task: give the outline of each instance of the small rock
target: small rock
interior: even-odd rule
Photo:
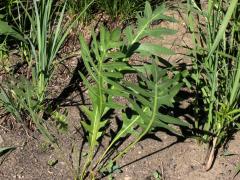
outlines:
[[[125,175],[124,180],[131,180],[131,177],[127,176],[126,177]]]

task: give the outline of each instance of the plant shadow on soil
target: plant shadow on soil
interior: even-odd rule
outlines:
[[[180,136],[164,129],[159,128],[153,133],[147,135],[143,137],[138,146],[144,146],[136,149],[138,150],[134,150],[124,159],[123,159],[119,168],[122,169],[130,169],[131,172],[124,173],[124,176],[128,176],[133,177],[130,179],[145,179],[144,175],[147,174],[139,169],[146,167],[144,165],[140,165],[140,161],[152,161],[153,164],[158,164],[160,162],[154,162],[160,159],[159,157],[164,157],[161,160],[166,162],[165,166],[169,169],[169,173],[167,171],[168,179],[179,179],[174,177],[175,173],[175,169],[177,175],[181,175],[182,179],[186,179],[186,173],[189,173],[183,168],[187,166],[181,163],[191,164],[187,161],[185,161],[179,157],[174,158],[178,164],[179,162],[179,166],[183,165],[180,170],[172,167],[171,163],[174,164],[168,154],[173,156],[178,156],[177,151],[184,151],[189,148],[189,155],[182,156],[187,159],[187,156],[196,156],[195,154],[199,155],[202,153],[192,147],[193,142],[190,146],[188,141],[186,142],[188,137],[193,137],[192,131],[186,128],[179,128],[183,135],[184,136]],[[81,78],[78,72],[81,71],[85,76],[87,70],[83,69],[84,65],[83,61],[80,59],[78,59],[78,63],[68,84],[62,91],[58,97],[49,101],[46,109],[51,109],[51,112],[55,110],[59,107],[64,107],[67,105],[64,104],[65,100],[75,92],[79,92],[81,104],[87,104],[84,95],[84,91],[81,86]],[[176,117],[181,117],[185,120],[191,124],[194,124],[194,120],[190,117],[194,117],[194,109],[193,104],[181,109],[181,102],[185,101],[189,98],[195,98],[195,94],[184,90],[181,90],[177,96],[180,101],[175,104],[174,108],[165,110],[163,111]],[[116,116],[114,118],[116,122],[116,126],[113,131],[110,127],[110,132],[108,132],[108,138],[114,138],[117,131],[121,128],[122,124],[120,119]],[[104,164],[114,153],[114,149],[118,149],[126,141],[128,141],[128,137],[122,139],[111,149],[113,149],[108,155],[105,159]],[[82,140],[81,139],[80,153],[82,153],[86,142],[86,133],[82,132],[82,129],[77,129],[78,133],[81,134]],[[190,169],[192,172],[192,177],[200,177],[205,176],[208,180],[209,173],[206,173],[206,176],[202,174],[203,173],[200,169],[199,172],[194,171],[194,169]],[[67,106],[72,106],[77,108],[79,112],[79,116],[83,119],[87,119],[76,104],[75,102],[69,102]],[[162,140],[158,135],[154,134],[159,132],[163,132],[171,137]],[[100,141],[100,145],[95,155],[99,152],[101,147],[104,147],[105,141],[104,143],[102,138]],[[224,164],[221,166],[219,162],[215,169],[218,168],[220,169],[220,174],[222,169],[226,168]],[[167,67],[172,65],[163,59],[160,59],[163,64]],[[51,116],[46,110],[44,114],[44,119],[46,120]],[[144,149],[144,155],[135,155],[140,149]],[[224,175],[220,175],[220,179],[228,179],[229,175],[222,174]],[[207,132],[198,131],[198,133],[195,129],[194,131],[199,134],[203,134]],[[185,64],[181,64],[182,68],[185,69],[187,65]],[[234,164],[238,160],[234,158],[235,160],[230,159]],[[152,148],[145,149],[149,146],[153,146],[152,152],[150,149]],[[120,174],[116,179],[123,179]],[[113,114],[109,113],[109,117],[113,118]],[[100,178],[104,178],[110,174],[106,174]],[[226,163],[221,158],[220,163]],[[82,159],[82,154],[80,154],[80,162]],[[135,169],[138,174],[139,171],[139,175],[134,173]],[[219,174],[215,175],[214,177],[219,177]],[[145,172],[152,172],[149,169]],[[169,153],[163,151],[167,149]],[[166,145],[165,142],[170,142]],[[232,135],[229,140],[233,138]],[[154,166],[152,165],[149,167],[151,168]],[[0,171],[0,178],[1,176],[1,169]],[[136,168],[137,165],[140,168]],[[219,171],[213,170],[219,173]],[[143,143],[145,145],[140,145]],[[31,152],[28,150],[29,154]],[[227,143],[224,145],[227,146]]]
[[[87,75],[87,71],[84,67],[84,63],[81,57],[78,61],[77,65],[73,72],[72,76],[69,82],[58,96],[57,98],[51,100],[47,105],[47,110],[44,112],[43,117],[46,121],[50,117],[50,113],[47,111],[49,108],[51,113],[59,107],[64,107],[64,101],[73,93],[77,91],[80,96],[81,100],[81,104],[87,105],[86,102],[83,88],[81,86],[82,80],[79,74],[79,70],[83,75]],[[175,116],[178,117],[182,116],[189,123],[194,125],[194,120],[185,114],[191,115],[189,116],[194,117],[193,105],[190,105],[185,108],[180,108],[180,102],[183,102],[190,98],[194,98],[194,93],[182,90],[181,89],[176,98],[179,100],[175,103],[173,108],[163,109],[162,111]],[[148,134],[143,137],[141,141],[146,139],[150,139],[158,141],[162,140],[154,134],[159,131],[164,132],[172,136],[176,136],[177,138],[176,142],[175,142],[170,145],[165,147],[139,159],[140,160],[145,158],[170,147],[171,146],[180,142],[184,142],[187,137],[192,137],[192,129],[180,127],[181,133],[184,135],[182,136],[174,133],[162,128],[157,128],[154,133]],[[116,115],[116,121],[117,129],[115,132],[110,129],[109,137],[114,138],[116,134],[122,125],[120,120]],[[158,58],[162,68],[169,68],[173,65],[166,60],[162,58]],[[112,148],[117,149],[125,142],[128,137],[122,139]],[[81,110],[81,109],[77,107],[79,111],[80,117],[88,122],[87,118]],[[184,63],[180,63],[182,64],[178,64],[181,70],[185,70],[188,65]],[[82,148],[87,141],[86,140],[85,132],[83,132],[83,137]],[[69,102],[68,106],[76,106],[75,102]],[[104,159],[108,159],[111,156],[114,151],[113,151]],[[97,154],[101,145],[102,139],[100,139],[100,145],[95,154]],[[115,112],[111,112],[106,116],[112,116]],[[136,160],[128,164],[136,163]],[[91,44],[92,39],[90,39],[89,44]],[[106,126],[106,130],[110,126]],[[122,166],[123,167],[127,166],[127,164]],[[197,132],[200,133],[204,132]]]
[[[57,98],[50,103],[50,107],[54,110],[60,105],[63,107],[65,105],[61,105],[65,100],[69,96],[74,92],[78,90],[81,97],[82,104],[86,104],[85,97],[82,88],[79,84],[82,80],[78,72],[80,71],[86,73],[85,69],[83,70],[80,68],[84,67],[82,61],[78,61],[78,64],[74,71],[73,75],[68,85],[63,90]],[[148,139],[161,142],[163,141],[159,137],[154,134],[159,131],[164,132],[169,135],[177,137],[176,141],[166,146],[135,160],[125,164],[118,168],[120,169],[124,168],[132,164],[142,160],[162,151],[169,148],[174,145],[185,141],[187,137],[192,137],[192,131],[187,128],[180,128],[181,132],[184,135],[182,136],[174,133],[162,128],[158,128],[152,133],[144,136],[141,141]],[[191,124],[195,124],[193,120],[187,116],[184,116],[187,114],[193,117],[194,115],[192,104],[186,108],[181,108],[179,102],[174,104],[174,108],[164,109],[163,108],[163,112],[167,112],[167,114],[171,114],[176,117],[183,116],[185,120]],[[105,164],[110,157],[114,154],[114,150],[118,149],[129,137],[129,136],[122,138],[114,145],[112,149],[108,154],[106,158],[104,159],[103,164]],[[116,126],[115,130],[110,129],[110,133],[106,135],[112,140],[116,135],[116,133],[121,129],[122,123],[120,119],[115,115],[115,122]],[[194,97],[195,94],[182,90],[177,94],[177,99],[181,99],[181,102]],[[85,132],[81,133],[83,138],[80,150],[80,153],[82,153],[83,147],[87,140]],[[87,117],[84,114],[78,106],[77,107],[81,119],[88,121]],[[159,59],[162,64],[166,67],[170,67],[172,65],[167,61],[163,59]],[[104,147],[103,139],[100,139],[100,144],[95,154],[96,157],[101,147]],[[114,112],[112,111],[105,116],[108,118],[113,119]],[[109,127],[109,123],[104,130],[105,132]],[[108,176],[110,174],[105,174],[101,178]],[[181,64],[182,67],[185,67],[187,65]],[[128,114],[131,115],[131,111],[128,111]],[[72,106],[76,106],[73,102]],[[44,117],[48,119],[48,116]],[[67,106],[71,106],[71,103],[70,104]],[[82,157],[82,154],[79,156]],[[80,161],[82,160],[80,157]]]
[[[84,91],[80,84],[82,80],[78,72],[80,71],[84,74],[87,75],[86,69],[83,69],[84,65],[83,61],[80,58],[74,71],[71,79],[66,87],[62,91],[58,97],[49,102],[47,109],[51,108],[52,112],[58,107],[65,107],[64,102],[72,93],[77,92],[80,96],[81,100],[81,104],[86,104],[87,101],[85,100]],[[182,143],[188,138],[193,136],[192,130],[194,130],[196,134],[203,134],[209,132],[204,132],[196,129],[192,129],[180,127],[180,130],[183,136],[176,134],[161,128],[156,129],[153,133],[147,135],[142,138],[141,142],[145,140],[151,140],[155,141],[162,142],[161,138],[160,138],[154,134],[160,131],[176,138],[175,141],[166,146],[149,153],[139,158],[133,160],[129,162],[125,163],[119,167],[120,170],[127,167],[131,166],[131,165],[155,155],[167,149],[168,149],[177,144]],[[184,90],[180,90],[176,97],[177,101],[172,108],[166,109],[162,109],[162,112],[165,112],[166,114],[173,115],[176,117],[181,117],[190,124],[194,125],[194,120],[190,117],[194,117],[194,106],[191,104],[183,108],[181,107],[182,103],[186,102],[189,98],[196,98],[194,93]],[[109,131],[108,136],[111,140],[116,136],[116,132],[120,129],[122,125],[121,120],[117,116],[113,117],[115,112],[110,112],[106,118],[115,119],[116,126],[113,131],[110,127],[110,133]],[[114,154],[114,150],[118,149],[129,137],[130,136],[120,139],[108,154],[108,156],[104,159],[103,164],[105,164],[110,157]],[[81,161],[84,144],[87,142],[86,137],[86,132],[80,132],[83,139],[80,150],[80,161]],[[167,61],[163,59],[159,59],[162,64],[166,67],[170,67],[172,65]],[[103,142],[103,139],[100,139],[100,145],[95,154],[96,157],[101,147],[104,147],[105,142]],[[79,111],[79,115],[82,119],[87,120],[87,117],[85,117],[78,105],[77,107]],[[186,69],[186,64],[183,63],[179,65],[181,69]],[[76,103],[70,101],[67,106],[75,106],[76,108]],[[45,112],[44,115],[44,119],[49,119],[49,114]],[[232,132],[228,139],[228,140],[232,139],[232,135],[236,132]],[[109,174],[105,173],[101,178],[106,178]],[[226,141],[224,146],[228,146]],[[107,125],[105,131],[109,128]],[[128,113],[131,114],[131,112]]]
[[[176,138],[176,140],[165,146],[154,150],[153,152],[148,152],[147,154],[140,157],[137,157],[127,162],[121,163],[119,169],[122,170],[126,168],[131,168],[134,164],[138,164],[141,161],[154,157],[159,153],[161,154],[164,150],[169,149],[173,146],[183,143],[188,137],[192,137],[192,133],[189,129],[181,128],[181,131],[184,137],[174,134],[171,132],[164,129],[156,129],[156,132],[160,131],[165,133]],[[70,82],[58,97],[57,99],[53,100],[51,106],[57,108],[60,104],[60,107],[65,107],[64,102],[66,98],[70,96],[73,92],[77,91],[81,94],[82,104],[86,103],[83,93],[83,91],[79,84],[81,81],[80,77],[78,73],[79,70],[82,66],[80,61],[78,66],[75,70]],[[186,108],[181,108],[179,103],[175,103],[174,108],[168,110],[164,109],[164,111],[175,116],[176,117],[183,116],[185,120],[192,124],[195,122],[185,114],[187,114],[193,117],[194,114],[192,104]],[[112,149],[109,153],[107,157],[105,158],[103,163],[106,163],[109,158],[114,154],[114,149],[118,149],[130,137],[126,137],[121,139]],[[162,142],[161,138],[153,133],[144,136],[140,143],[146,140],[154,142]],[[117,126],[114,130],[110,130],[109,134],[109,138],[113,138],[122,125],[120,119],[117,117],[115,117],[116,124]],[[190,97],[194,97],[194,94],[181,90],[177,96],[182,101],[184,101]],[[80,149],[80,153],[82,153],[84,145],[86,142],[86,137],[84,132],[80,132],[83,137],[82,142]],[[104,143],[103,140],[100,140],[100,145],[95,155],[96,157],[101,147],[104,147]],[[100,179],[105,178],[110,174],[105,173]],[[77,106],[73,103],[69,103],[68,107],[69,106]],[[79,115],[84,116],[80,109],[79,110]],[[110,113],[108,117],[112,118],[113,114]],[[82,159],[82,154],[80,154],[80,162]],[[81,118],[86,119],[86,116]],[[202,131],[197,133],[203,133]],[[121,177],[116,179],[122,179]]]

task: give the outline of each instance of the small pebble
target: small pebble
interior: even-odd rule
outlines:
[[[131,180],[131,177],[127,176],[123,179],[126,180]]]

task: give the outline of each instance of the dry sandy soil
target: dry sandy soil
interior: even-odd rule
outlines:
[[[118,163],[122,171],[114,174],[115,179],[122,180],[143,180],[154,179],[153,174],[156,170],[162,175],[162,179],[169,180],[228,180],[233,178],[236,172],[236,167],[240,160],[239,151],[240,133],[236,134],[233,139],[229,144],[227,152],[233,154],[232,156],[224,156],[224,152],[219,151],[218,155],[212,169],[210,171],[206,172],[203,165],[206,149],[205,145],[200,145],[193,139],[180,139],[162,132],[156,134],[162,141],[148,138],[140,142],[121,160]],[[17,146],[17,149],[8,154],[1,159],[0,174],[0,180],[7,180],[18,179],[31,180],[35,179],[44,180],[51,179],[62,180],[71,179],[72,174],[67,165],[66,162],[59,158],[60,154],[49,147],[38,139],[27,138],[26,135],[22,134],[18,131],[7,131],[2,129],[0,131],[3,142],[0,146]],[[67,139],[63,137],[61,141],[64,145],[64,150],[66,154],[71,154],[71,149],[72,145],[69,139],[76,140],[77,137],[80,142],[81,140],[81,135],[77,133],[68,133],[72,137]],[[58,163],[52,167],[47,164],[50,159],[58,159]],[[69,111],[78,113],[77,109],[73,108]],[[78,121],[77,115],[70,120]],[[240,176],[236,176],[235,179],[240,179]],[[77,141],[73,141],[77,144]]]

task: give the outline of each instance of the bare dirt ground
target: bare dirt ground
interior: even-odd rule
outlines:
[[[196,140],[192,138],[185,139],[170,135],[164,132],[157,132],[156,135],[159,139],[148,137],[140,142],[127,154],[118,163],[122,171],[112,175],[118,180],[149,180],[154,179],[153,173],[157,171],[163,180],[228,180],[233,178],[235,174],[237,165],[240,161],[240,132],[235,135],[228,145],[227,154],[231,154],[231,156],[225,156],[226,152],[219,151],[215,162],[211,170],[205,172],[203,164],[206,151],[205,145],[198,144]],[[69,155],[73,153],[73,147],[80,149],[82,140],[82,132],[79,121],[81,117],[78,106],[74,103],[70,104],[66,103],[66,109],[68,110],[69,130],[66,134],[58,134],[59,143],[62,145],[62,149],[65,154],[61,152],[57,152],[42,139],[36,130],[30,138],[23,130],[17,126],[10,128],[10,126],[0,126],[0,147],[13,146],[18,147],[0,159],[0,180],[10,180],[14,179],[33,180],[64,180],[73,179],[73,169],[77,166],[75,160]],[[162,44],[167,47],[171,47],[178,54],[168,58],[169,62],[174,63],[181,63],[190,64],[189,58],[181,54],[186,54],[187,50],[181,47],[192,44],[190,38],[185,26],[187,20],[176,11],[168,12],[177,19],[179,23],[161,23],[163,25],[179,31],[176,35],[163,38],[162,40],[146,39],[146,41],[152,41]],[[49,89],[57,94],[61,92],[61,88],[67,85],[71,76],[64,66],[60,68],[62,75],[58,80],[59,84]],[[69,64],[69,69],[74,69],[77,63],[77,59],[73,59]],[[72,96],[76,100],[81,99],[77,91]],[[49,160],[58,161],[54,166],[49,166]],[[64,161],[65,158],[73,162],[69,164]],[[239,175],[234,179],[240,179]],[[109,179],[106,177],[103,179]]]
[[[228,180],[233,178],[236,172],[236,167],[240,160],[239,149],[240,133],[236,134],[233,139],[229,144],[227,152],[233,154],[232,156],[224,156],[224,152],[219,151],[218,155],[212,169],[210,171],[206,172],[203,165],[206,149],[205,145],[200,145],[193,139],[182,140],[159,131],[156,136],[162,140],[160,141],[148,138],[140,142],[121,160],[118,163],[122,172],[114,174],[115,179],[122,180],[143,180],[154,179],[153,173],[157,171],[161,174],[162,179],[169,180]],[[2,138],[4,142],[0,144],[2,146],[17,146],[17,149],[10,153],[1,160],[0,173],[0,180],[7,180],[18,179],[31,180],[35,179],[44,180],[51,179],[62,180],[73,179],[72,174],[65,161],[58,159],[60,154],[49,147],[38,139],[29,138],[17,131],[7,131],[2,129],[0,132]],[[64,151],[71,154],[71,143],[69,139],[64,138],[60,141],[64,144]],[[47,162],[52,159],[57,159],[58,163],[52,167]],[[81,140],[81,134],[76,134],[71,137],[72,139],[77,138]],[[78,120],[77,115],[70,120]],[[240,179],[240,176],[236,176],[235,179]],[[70,111],[75,111],[77,114],[77,109]]]

